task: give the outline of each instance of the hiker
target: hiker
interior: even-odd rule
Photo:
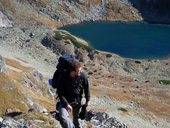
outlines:
[[[69,70],[67,70],[67,72],[59,76],[59,78],[57,82],[58,86],[57,91],[60,102],[58,106],[59,115],[63,126],[65,128],[81,128],[79,121],[78,122],[80,107],[81,109],[81,103],[83,92],[85,95],[85,97],[86,101],[84,106],[86,106],[86,107],[90,105],[90,96],[89,85],[88,80],[85,74],[81,71],[82,69],[81,65],[79,61],[73,61],[69,63]],[[73,116],[73,123],[69,117],[69,113],[72,112]]]

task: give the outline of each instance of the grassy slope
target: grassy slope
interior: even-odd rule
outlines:
[[[16,87],[17,87],[17,83],[12,82],[10,78],[6,75],[0,74],[0,97],[1,101],[0,108],[0,113],[2,114],[4,113],[6,109],[10,108],[17,111],[18,110],[24,111],[28,108],[23,104],[20,102],[24,100],[24,99],[23,95],[22,95]]]
[[[24,89],[27,93],[31,97],[38,103],[45,107],[50,111],[56,110],[55,109],[55,100],[50,97],[46,95],[42,96],[39,95],[34,91],[30,88],[22,84],[21,78],[23,75],[28,73],[32,71],[33,70],[32,68],[23,66],[18,62],[14,60],[9,59],[5,59],[7,66],[8,64],[9,69],[8,74],[0,74],[0,97],[1,101],[0,108],[0,114],[2,114],[4,113],[6,109],[10,108],[13,110],[20,111],[24,111],[24,112],[28,111],[28,107],[24,102],[26,98],[22,93]]]

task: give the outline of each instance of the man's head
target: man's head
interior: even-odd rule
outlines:
[[[75,77],[80,76],[81,72],[81,68],[82,70],[80,62],[76,61],[74,61],[70,63],[70,76],[74,78]]]

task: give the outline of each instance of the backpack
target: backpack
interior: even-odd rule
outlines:
[[[59,77],[64,74],[68,73],[70,70],[70,63],[74,61],[77,61],[74,55],[64,55],[60,57],[59,57],[57,66],[56,67],[57,69],[54,74],[52,79],[49,79],[49,84],[55,89],[59,88],[58,87],[57,82],[58,79],[59,81]]]

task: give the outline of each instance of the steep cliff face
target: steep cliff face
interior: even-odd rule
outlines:
[[[170,1],[168,0],[128,0],[137,8],[144,18],[144,20],[149,21],[147,22],[162,23],[170,23]]]

